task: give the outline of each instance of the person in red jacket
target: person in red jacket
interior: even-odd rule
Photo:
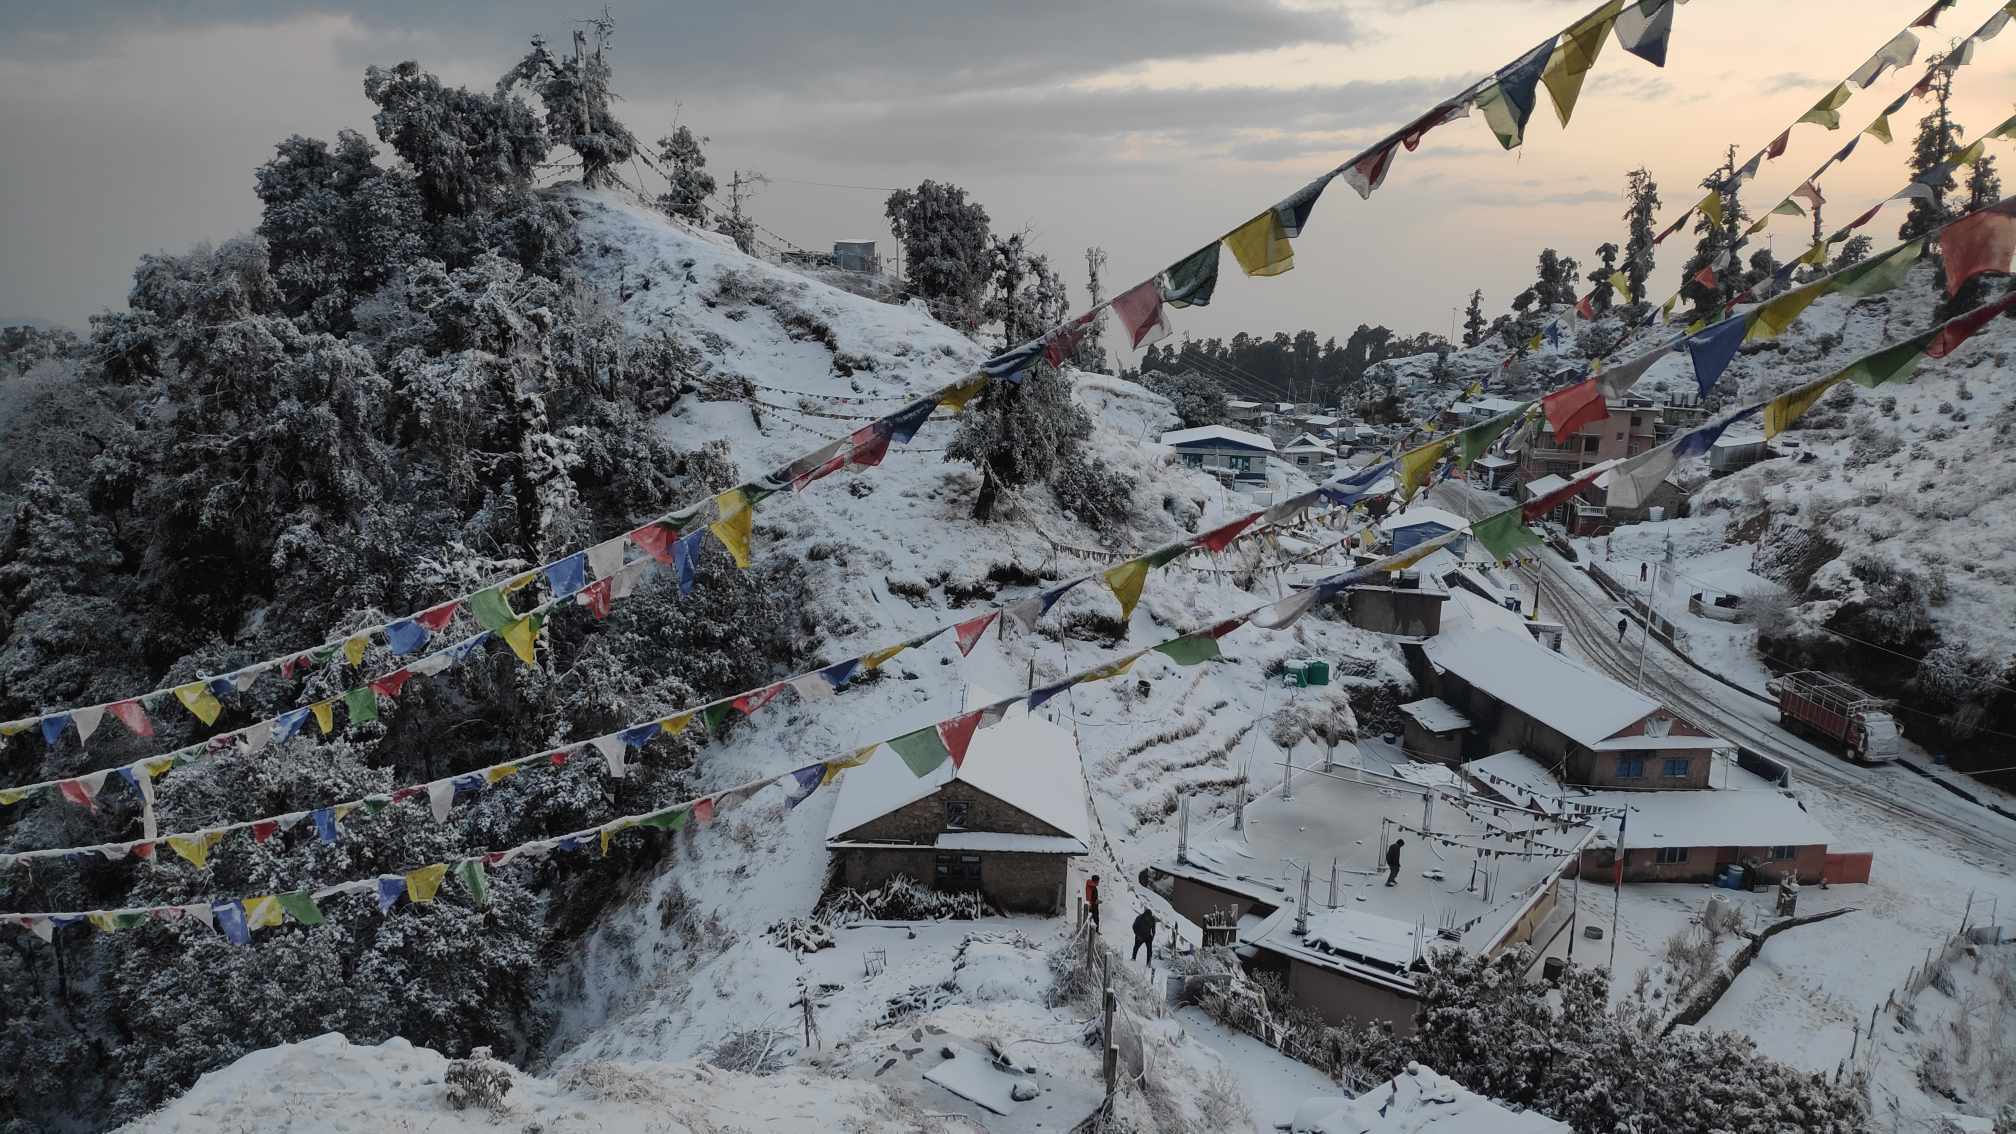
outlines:
[[[1099,888],[1100,876],[1095,874],[1088,879],[1085,885],[1085,898],[1087,917],[1096,930],[1099,919]]]

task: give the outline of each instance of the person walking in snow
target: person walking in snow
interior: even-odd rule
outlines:
[[[1144,908],[1133,922],[1133,929],[1135,938],[1133,951],[1130,955],[1130,961],[1145,948],[1147,952],[1147,967],[1152,970],[1153,938],[1157,925],[1157,920],[1151,911]]]
[[[1099,920],[1099,897],[1098,888],[1101,877],[1095,874],[1088,879],[1085,885],[1085,901],[1087,916],[1096,933]]]
[[[1642,583],[1648,581],[1649,563],[1645,562],[1641,562],[1641,573],[1640,577]]]
[[[1620,643],[1625,639],[1628,626],[1628,619],[1625,617],[1620,617],[1618,624],[1618,639]]]
[[[1404,838],[1396,838],[1389,846],[1386,856],[1386,860],[1389,871],[1389,876],[1385,884],[1389,888],[1397,885],[1397,877],[1401,863],[1401,848],[1404,843]]]

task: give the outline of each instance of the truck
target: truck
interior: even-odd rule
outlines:
[[[1809,670],[1784,674],[1767,683],[1766,689],[1777,698],[1780,725],[1789,731],[1809,733],[1842,744],[1850,760],[1867,765],[1892,761],[1900,757],[1899,730],[1889,711],[1890,702],[1866,693],[1832,674]]]

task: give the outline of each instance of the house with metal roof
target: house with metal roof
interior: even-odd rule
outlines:
[[[1267,462],[1278,455],[1275,445],[1266,436],[1220,425],[1211,425],[1167,432],[1161,436],[1161,443],[1174,449],[1184,466],[1208,472],[1225,479],[1252,482],[1265,482],[1267,478]]]

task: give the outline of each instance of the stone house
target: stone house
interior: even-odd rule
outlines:
[[[1065,889],[1070,858],[1086,854],[1090,835],[1086,785],[1076,743],[1068,731],[1017,708],[995,726],[977,731],[959,768],[948,762],[919,778],[892,749],[881,745],[863,765],[843,771],[826,841],[844,885],[860,890],[876,887],[900,874],[938,890],[977,891],[1003,911],[1055,914],[1067,908]]]

